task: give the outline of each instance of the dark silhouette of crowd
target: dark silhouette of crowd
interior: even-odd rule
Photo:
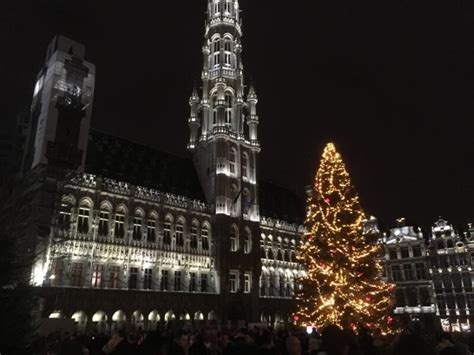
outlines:
[[[40,355],[100,355],[104,354],[117,355],[237,355],[241,354],[256,355],[419,355],[471,355],[473,350],[474,341],[467,337],[455,339],[450,333],[443,333],[437,337],[412,327],[396,335],[385,336],[378,332],[370,332],[366,329],[360,329],[357,334],[351,330],[343,330],[335,326],[327,326],[320,335],[314,328],[312,334],[300,329],[274,331],[262,328],[242,329],[234,331],[219,331],[214,328],[205,328],[200,331],[192,332],[183,329],[174,332],[167,330],[162,332],[156,331],[145,334],[140,331],[136,332],[115,331],[108,337],[101,335],[88,336],[64,333],[54,333],[38,342],[31,353]]]

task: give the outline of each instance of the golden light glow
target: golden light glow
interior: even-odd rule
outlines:
[[[313,196],[308,198],[306,223],[307,231],[299,248],[299,259],[306,266],[307,272],[306,276],[299,280],[303,287],[297,294],[298,310],[294,318],[300,326],[315,326],[319,328],[332,324],[342,327],[352,327],[360,324],[370,328],[379,328],[385,332],[390,330],[392,323],[391,313],[392,305],[391,291],[394,285],[386,283],[381,279],[382,267],[379,257],[381,250],[377,242],[378,235],[362,235],[362,229],[366,216],[359,203],[359,198],[351,182],[341,157],[334,145],[330,143],[325,148],[320,165],[315,178]]]

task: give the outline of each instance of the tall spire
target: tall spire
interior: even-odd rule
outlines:
[[[242,50],[241,39],[242,35],[239,0],[208,0],[207,16],[203,49],[202,91],[200,103],[191,103],[191,115],[189,122],[191,134],[188,146],[190,150],[196,149],[201,142],[206,142],[216,137],[224,135],[242,142],[247,142],[254,150],[259,150],[256,131],[258,117],[256,113],[256,97],[250,94],[247,103],[244,99],[244,81],[243,66],[241,58]],[[249,125],[249,129],[245,129],[245,121]],[[198,97],[195,92],[191,97]],[[253,132],[250,137],[248,130]]]

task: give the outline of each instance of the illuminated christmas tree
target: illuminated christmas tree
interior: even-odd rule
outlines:
[[[377,243],[378,234],[364,235],[362,231],[366,216],[360,205],[358,196],[351,182],[340,155],[332,143],[326,146],[315,180],[312,195],[307,202],[306,233],[301,243],[299,259],[305,264],[307,276],[300,280],[302,287],[297,293],[298,310],[294,317],[297,324],[304,326],[315,326],[319,329],[331,324],[343,327],[355,327],[360,325],[370,328],[380,328],[385,332],[391,328],[392,293],[393,285],[386,283],[381,279],[382,267],[379,259],[380,247]]]

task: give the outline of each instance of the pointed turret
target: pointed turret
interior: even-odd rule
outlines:
[[[192,94],[189,100],[189,104],[191,108],[191,114],[188,122],[190,130],[190,140],[188,144],[188,149],[191,150],[195,149],[198,136],[198,132],[200,125],[198,118],[198,105],[200,101],[199,95],[196,87],[194,87]]]

